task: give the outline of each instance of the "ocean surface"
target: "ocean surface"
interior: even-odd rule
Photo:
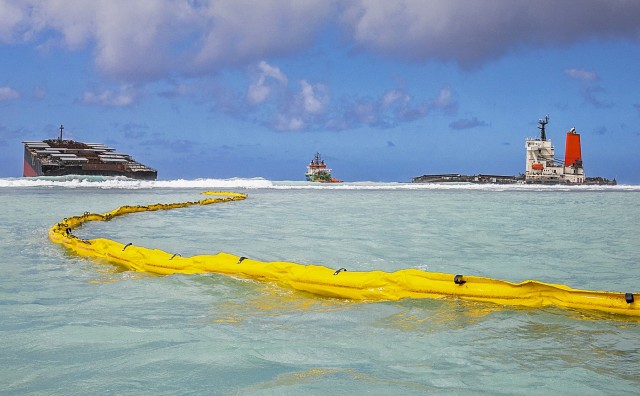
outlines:
[[[48,229],[63,218],[88,212],[104,213],[120,206],[200,200],[202,190],[223,190],[249,193],[244,201],[128,215],[109,222],[91,222],[74,232],[81,238],[104,237],[188,256],[222,251],[265,261],[279,260],[364,271],[414,268],[456,274],[477,275],[517,282],[529,279],[565,284],[575,288],[640,293],[640,186],[590,187],[427,185],[364,182],[327,185],[259,179],[136,181],[113,178],[0,178],[0,395],[281,395],[411,395],[416,394],[565,395],[640,394],[640,321],[634,318],[550,307],[539,309],[517,308],[447,298],[366,303],[319,297],[256,281],[214,274],[159,276],[126,271],[111,265],[75,256],[48,240]]]

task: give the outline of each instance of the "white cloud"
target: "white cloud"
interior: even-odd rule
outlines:
[[[362,124],[370,125],[378,122],[378,115],[379,113],[374,103],[369,102],[360,102],[355,105],[351,110],[355,120]]]
[[[393,1],[355,0],[349,3],[343,16],[343,22],[360,48],[380,53],[387,56],[411,60],[439,59],[455,61],[463,65],[477,65],[523,47],[538,47],[564,45],[595,37],[625,37],[638,40],[640,31],[640,2],[636,0],[581,0],[578,8],[574,1],[540,0],[469,1],[465,0],[399,0]]]
[[[397,104],[406,105],[411,101],[411,97],[402,91],[397,89],[393,89],[385,93],[382,100],[382,107],[387,108]]]
[[[257,104],[261,103],[265,101],[269,95],[270,91],[269,87],[262,85],[258,84],[254,84],[249,86],[247,97],[248,101],[252,104]]]
[[[582,69],[571,68],[565,70],[565,74],[569,77],[573,79],[581,80],[586,81],[593,81],[598,80],[598,75],[593,71]]]
[[[258,104],[263,102],[267,99],[271,92],[270,84],[268,80],[275,80],[275,82],[285,86],[287,85],[288,81],[287,77],[281,72],[279,68],[271,66],[264,61],[261,61],[258,65],[259,73],[254,82],[248,87],[247,98],[251,104]]]
[[[85,92],[83,96],[82,102],[86,104],[94,104],[112,107],[122,107],[132,105],[138,97],[136,90],[128,86],[126,86],[121,88],[117,93],[108,89],[98,93],[92,92]]]
[[[432,102],[433,107],[450,113],[456,111],[458,107],[458,104],[453,94],[453,93],[449,87],[443,87],[436,98]]]
[[[149,1],[107,0],[50,0],[46,1],[24,0],[21,4],[21,21],[10,26],[0,23],[0,35],[4,25],[6,29],[13,29],[13,36],[20,36],[25,41],[37,41],[41,47],[50,49],[58,45],[71,50],[80,50],[93,45],[95,65],[106,74],[128,81],[161,78],[177,68],[180,60],[174,57],[176,47],[181,45],[201,24],[197,23],[198,17],[190,3],[180,0]]]
[[[300,80],[301,92],[300,94],[303,105],[304,112],[313,115],[323,113],[329,100],[326,87],[324,85],[318,84],[314,86],[305,80]]]
[[[305,125],[305,121],[298,117],[288,117],[280,113],[276,118],[276,120],[273,125],[273,129],[281,131],[296,131],[301,130]]]
[[[0,101],[10,100],[14,100],[20,98],[20,93],[11,87],[6,86],[4,87],[0,87]]]
[[[15,35],[19,25],[25,21],[25,15],[24,8],[10,0],[0,0],[0,41],[7,42],[12,42],[16,41]]]
[[[178,75],[212,74],[226,67],[242,66],[266,59],[290,54],[310,47],[323,29],[334,28],[336,19],[346,31],[345,45],[399,59],[420,61],[438,59],[470,66],[477,65],[523,48],[567,45],[595,37],[640,39],[640,0],[581,0],[579,8],[571,0],[503,0],[481,1],[455,0],[398,0],[394,1],[354,0],[343,2],[320,0],[291,1],[271,0],[90,0],[24,0],[20,1],[0,0],[0,42],[29,42],[48,49],[62,46],[70,50],[91,50],[98,69],[106,75],[128,82],[156,80]],[[256,100],[266,93],[257,87]]]
[[[270,65],[264,61],[261,61],[258,66],[262,73],[261,79],[263,79],[267,77],[271,77],[284,85],[286,85],[288,81],[287,77],[281,72],[279,68]]]
[[[205,2],[200,12],[206,20],[206,30],[202,31],[202,43],[194,60],[194,67],[199,71],[252,61],[259,57],[287,54],[308,47],[336,10],[333,2],[322,0],[312,0],[284,2],[277,0],[221,0]]]

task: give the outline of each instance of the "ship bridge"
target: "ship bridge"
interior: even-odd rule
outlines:
[[[547,139],[545,128],[550,118],[547,115],[545,118],[538,121],[538,128],[541,132],[540,137],[535,139],[529,138],[525,141],[526,155],[525,178],[526,182],[541,183],[583,183],[585,180],[580,149],[580,136],[573,127],[567,134],[567,143],[565,149],[565,161],[559,161],[555,159],[554,147],[551,140]]]

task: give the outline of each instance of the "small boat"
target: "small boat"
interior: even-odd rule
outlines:
[[[338,183],[342,181],[332,177],[331,173],[331,169],[326,166],[325,162],[321,158],[320,153],[317,152],[314,157],[310,163],[307,167],[307,171],[305,175],[307,181],[315,182],[328,183]]]

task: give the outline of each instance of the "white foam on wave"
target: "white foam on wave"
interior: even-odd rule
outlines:
[[[134,180],[123,177],[79,176],[64,176],[56,177],[12,178],[0,179],[0,188],[5,187],[45,187],[78,188],[123,189],[179,188],[184,189],[192,188],[201,189],[243,188],[247,189],[268,188],[272,187],[272,182],[262,178],[244,179],[237,178],[225,179],[195,179],[189,180],[185,179],[169,180]]]
[[[463,183],[416,183],[382,182],[350,182],[330,184],[302,182],[280,182],[274,181],[272,189],[287,190],[301,190],[305,189],[312,190],[422,190],[467,190],[490,191],[640,191],[640,185],[618,185],[614,186],[596,185],[578,185],[574,186],[566,185],[546,185],[524,184],[485,184]]]
[[[120,177],[82,176],[62,176],[58,177],[8,178],[0,179],[0,188],[50,187],[67,188],[131,189],[152,189],[156,188],[171,189],[263,189],[286,190],[462,190],[507,191],[640,191],[640,186],[634,185],[601,186],[595,185],[581,185],[577,186],[516,184],[503,185],[497,184],[447,183],[430,183],[366,182],[349,182],[328,184],[297,181],[272,181],[261,178],[200,179],[158,180],[154,181],[136,180]]]

